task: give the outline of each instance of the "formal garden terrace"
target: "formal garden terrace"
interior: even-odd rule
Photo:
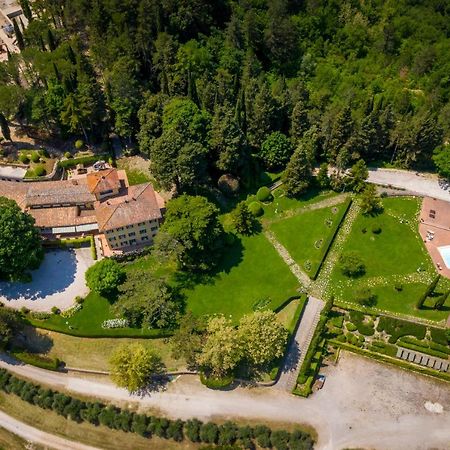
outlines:
[[[449,315],[450,303],[446,294],[450,286],[448,280],[437,278],[437,273],[418,230],[418,220],[422,199],[410,197],[382,198],[380,211],[368,216],[359,211],[350,225],[344,240],[335,242],[336,263],[332,268],[326,291],[327,296],[333,296],[337,304],[367,308],[385,312],[444,323]]]

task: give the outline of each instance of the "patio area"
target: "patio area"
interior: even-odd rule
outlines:
[[[450,203],[445,201],[428,197],[424,197],[420,214],[419,232],[436,268],[440,274],[450,279],[450,268],[447,266],[442,254],[442,248],[450,245]]]
[[[43,262],[38,270],[32,272],[32,279],[31,283],[7,282],[0,282],[0,301],[6,305],[16,309],[27,308],[33,311],[50,311],[53,305],[64,311],[74,305],[75,296],[85,296],[89,291],[85,283],[85,272],[94,262],[91,256],[90,248],[81,248],[79,249],[59,249],[47,251]]]

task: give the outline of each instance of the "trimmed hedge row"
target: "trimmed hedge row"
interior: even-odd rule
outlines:
[[[93,260],[97,260],[98,256],[97,255],[97,251],[95,243],[95,239],[93,235],[92,236],[91,234],[90,239],[91,255]]]
[[[417,339],[410,337],[402,337],[397,341],[397,345],[401,346],[408,349],[424,353],[436,357],[444,359],[448,359],[448,352],[444,352],[440,350],[431,348],[426,342],[417,340]]]
[[[25,401],[40,408],[51,410],[60,415],[77,423],[86,422],[96,426],[102,425],[111,429],[134,433],[147,438],[154,436],[164,439],[170,439],[180,442],[186,439],[195,443],[202,443],[225,446],[231,446],[236,444],[245,449],[256,449],[256,443],[259,447],[291,450],[298,449],[308,450],[313,449],[314,442],[310,434],[300,430],[296,430],[291,433],[284,430],[273,431],[266,426],[262,425],[253,427],[247,426],[241,427],[231,421],[220,425],[211,422],[203,423],[196,419],[186,421],[169,419],[132,412],[114,406],[96,402],[83,401],[67,395],[18,378],[4,369],[0,369],[0,389],[9,394],[13,394]]]
[[[449,341],[447,337],[447,334],[445,329],[433,328],[430,327],[430,331],[431,337],[434,342],[442,345],[447,346],[449,345]]]
[[[420,340],[424,339],[426,334],[427,328],[425,325],[415,323],[389,317],[385,316],[381,316],[377,328],[378,331],[384,331],[391,336],[389,338],[389,343],[395,344],[400,337],[407,336],[413,336]]]
[[[361,334],[365,336],[370,336],[374,335],[375,331],[373,321],[368,323],[364,322],[366,318],[364,314],[358,311],[350,311],[349,314],[350,320],[354,325],[359,332]],[[348,326],[347,328],[350,332],[351,331]]]
[[[80,248],[84,246],[91,245],[91,236],[86,236],[88,237],[84,237],[69,239],[47,240],[43,242],[44,247],[67,248]]]
[[[60,365],[59,359],[46,357],[38,354],[30,353],[24,350],[20,349],[12,349],[10,352],[13,357],[22,362],[26,364],[32,365],[40,368],[48,370],[57,371]]]
[[[373,341],[371,346],[369,346],[369,350],[373,351],[374,352],[384,354],[388,356],[395,357],[396,357],[397,352],[397,348],[395,345],[387,343],[383,341]]]
[[[76,167],[76,165],[81,164],[89,165],[101,160],[103,160],[107,161],[109,158],[109,154],[102,154],[98,155],[86,156],[72,159],[68,159],[61,161],[58,162],[59,167],[66,169]]]
[[[321,260],[317,267],[313,268],[313,272],[309,275],[312,280],[316,279],[325,260],[328,254],[332,244],[337,234],[348,211],[353,199],[349,198],[345,200],[343,209],[337,214],[335,226],[333,231],[324,241],[322,245],[323,252]]]

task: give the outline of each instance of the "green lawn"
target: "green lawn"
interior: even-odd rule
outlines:
[[[48,320],[41,320],[29,319],[31,324],[37,327],[78,336],[97,337],[160,337],[162,330],[128,328],[110,329],[103,329],[101,326],[104,320],[115,318],[110,309],[110,302],[105,298],[91,291],[86,298],[83,304],[83,308],[71,318],[65,318],[59,315],[52,315]]]
[[[221,313],[232,316],[232,320],[236,321],[243,315],[251,312],[259,307],[268,307],[275,309],[290,297],[294,296],[298,287],[298,282],[287,266],[264,235],[260,234],[255,236],[242,238],[241,245],[236,244],[229,248],[221,264],[222,270],[208,281],[185,291],[187,298],[187,308],[197,315]]]
[[[376,308],[402,314],[411,315],[437,321],[445,319],[448,315],[447,306],[441,311],[436,311],[430,308],[431,300],[427,300],[423,309],[417,310],[415,306],[419,297],[427,287],[427,278],[431,280],[435,273],[431,260],[424,246],[417,229],[417,215],[420,205],[420,199],[402,197],[383,199],[384,212],[375,216],[369,216],[359,215],[355,221],[348,237],[341,250],[341,254],[351,251],[357,253],[363,261],[366,269],[365,275],[355,279],[350,279],[342,274],[338,262],[331,275],[329,294],[335,296],[336,300],[341,301],[352,302],[353,295],[356,289],[368,286],[377,297]],[[382,228],[379,234],[372,232],[377,227]],[[401,284],[402,289],[398,290],[394,287]]]
[[[419,200],[410,198],[389,198],[382,201],[386,211],[376,216],[365,216],[361,214],[354,222],[351,232],[343,248],[343,253],[350,252],[356,252],[362,259],[366,267],[366,278],[399,274],[414,274],[418,269],[432,271],[432,263],[417,231],[417,220],[415,215],[417,210]],[[345,279],[337,267],[334,274],[338,278]],[[378,227],[382,229],[378,235],[372,231]]]
[[[292,217],[272,223],[270,227],[279,241],[289,252],[292,257],[307,274],[314,278],[327,252],[330,242],[336,231],[348,206],[348,201],[332,207],[302,212]]]

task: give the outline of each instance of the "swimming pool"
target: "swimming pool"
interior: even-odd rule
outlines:
[[[439,247],[438,246],[438,250],[445,263],[446,267],[450,269],[450,245],[447,246]]]

